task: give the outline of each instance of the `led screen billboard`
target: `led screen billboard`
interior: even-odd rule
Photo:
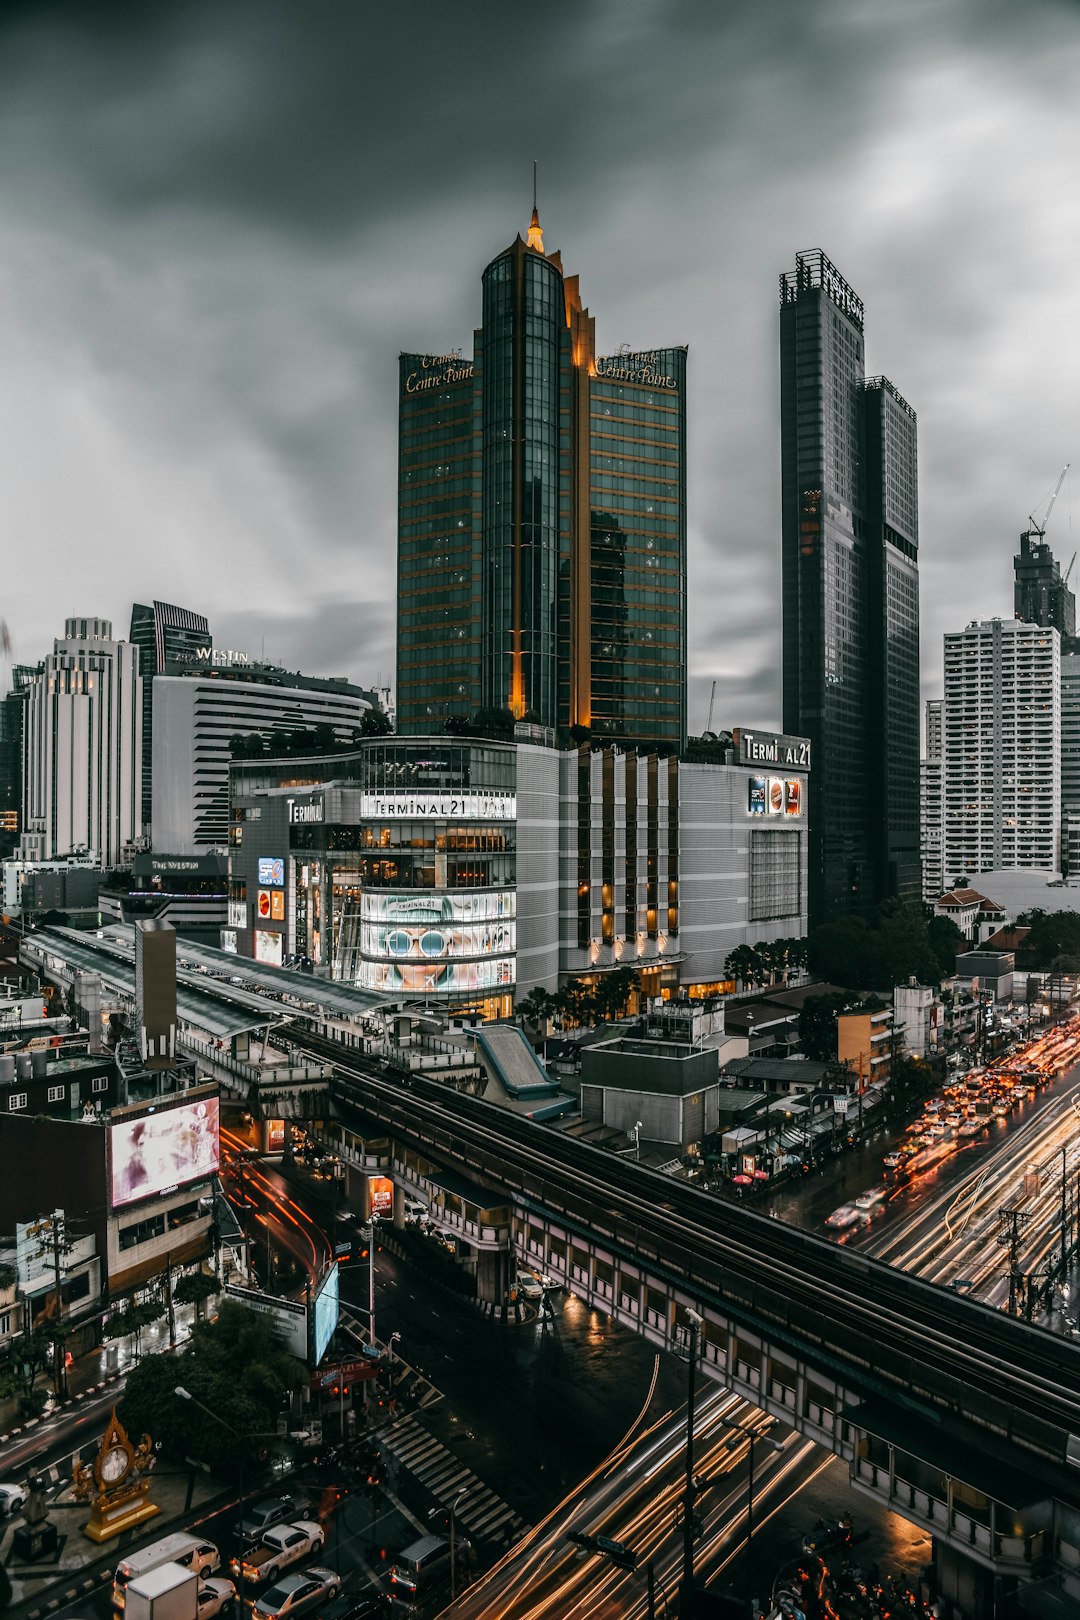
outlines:
[[[339,1274],[336,1266],[331,1266],[315,1294],[312,1315],[312,1326],[311,1364],[316,1366],[321,1362],[338,1323],[339,1313]]]
[[[748,792],[748,813],[752,815],[774,815],[802,816],[803,784],[800,778],[784,779],[777,777],[750,777]]]
[[[112,1207],[116,1208],[216,1174],[219,1167],[219,1102],[215,1096],[170,1107],[162,1106],[153,1112],[131,1119],[124,1119],[109,1127],[109,1153]]]
[[[256,961],[269,965],[281,966],[283,962],[283,935],[279,932],[274,932],[262,929],[254,929],[254,957]]]
[[[453,962],[440,961],[432,963],[414,959],[391,962],[361,961],[358,965],[357,984],[360,989],[405,993],[494,991],[510,987],[516,982],[516,959],[503,957],[475,961]]]
[[[468,924],[516,917],[516,891],[484,890],[441,894],[428,897],[382,891],[365,891],[361,897],[360,915],[363,921],[380,922],[397,921],[402,903],[422,901],[429,906],[435,903],[455,924]]]
[[[284,886],[284,860],[280,858],[260,857],[258,861],[258,885],[280,887]]]

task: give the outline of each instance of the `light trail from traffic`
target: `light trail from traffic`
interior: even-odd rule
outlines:
[[[253,1192],[264,1204],[264,1209],[253,1211],[256,1219],[276,1237],[280,1245],[304,1267],[312,1285],[320,1279],[332,1258],[330,1243],[321,1227],[295,1199],[281,1189],[246,1157],[248,1145],[240,1136],[223,1127],[220,1132],[223,1159],[228,1167],[238,1171],[249,1200]],[[234,1196],[228,1199],[235,1211],[245,1209]]]

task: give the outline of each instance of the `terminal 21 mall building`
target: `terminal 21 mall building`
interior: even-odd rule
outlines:
[[[317,972],[395,1001],[438,1000],[448,1013],[488,1019],[508,1016],[521,996],[632,966],[647,997],[704,996],[731,990],[724,964],[733,947],[806,934],[809,744],[805,739],[743,730],[715,746],[716,760],[693,762],[613,747],[561,751],[527,740],[498,742],[446,736],[371,739],[350,753],[321,758],[234,762],[231,768],[230,877],[224,948],[272,965],[307,957]]]

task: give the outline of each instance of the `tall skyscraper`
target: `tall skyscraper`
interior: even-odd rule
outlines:
[[[37,671],[31,666],[13,665],[11,671],[12,688],[0,702],[0,859],[9,858],[17,847],[22,826],[23,784],[22,756],[25,707],[29,686]]]
[[[1061,687],[1060,640],[1057,630],[1013,620],[992,619],[945,636],[944,758],[944,887],[998,868],[1029,867],[1050,871],[1058,868],[1061,807]]]
[[[810,812],[810,927],[844,911],[867,912],[884,898],[920,899],[918,814],[919,696],[917,439],[916,414],[886,377],[865,378],[863,303],[821,251],[799,253],[795,270],[780,277],[783,612],[783,698],[785,731],[810,737],[814,748],[814,791]]]
[[[1056,628],[1062,637],[1074,637],[1076,624],[1075,595],[1061,575],[1059,564],[1045,540],[1041,529],[1034,528],[1020,534],[1020,552],[1014,555],[1014,611],[1017,618],[1031,624]]]
[[[554,729],[578,725],[607,738],[679,748],[686,734],[685,347],[597,356],[593,320],[581,302],[577,277],[565,277],[559,253],[546,253],[536,209],[525,241],[519,238],[482,273],[482,324],[475,333],[473,354],[403,354],[400,360],[397,729],[414,735],[441,729],[446,719],[494,708]]]
[[[925,902],[932,905],[946,890],[943,856],[944,824],[944,754],[943,750],[944,702],[939,699],[926,702],[925,710],[925,749],[920,765],[922,895]]]
[[[204,616],[170,604],[156,601],[151,605],[133,604],[131,617],[130,642],[139,648],[143,712],[143,755],[141,765],[141,814],[144,827],[150,829],[152,821],[153,682],[156,676],[174,675],[209,662],[213,644],[207,620]]]
[[[20,841],[20,858],[47,861],[81,850],[91,851],[104,869],[119,864],[124,850],[141,832],[140,772],[142,729],[142,693],[138,651],[131,643],[113,641],[111,622],[103,619],[75,618],[66,620],[65,633],[30,681],[24,714],[24,828]]]

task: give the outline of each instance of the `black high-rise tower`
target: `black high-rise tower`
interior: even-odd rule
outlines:
[[[811,737],[814,751],[814,790],[810,805],[809,904],[811,928],[844,911],[868,913],[885,897],[920,900],[918,763],[919,755],[919,690],[917,446],[916,415],[886,378],[865,379],[862,302],[822,252],[799,253],[794,271],[780,278],[783,617],[783,702],[785,731]]]

